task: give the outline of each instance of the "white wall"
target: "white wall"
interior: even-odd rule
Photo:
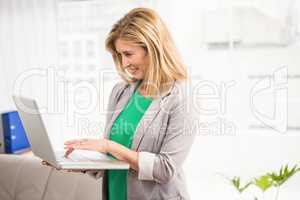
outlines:
[[[0,110],[12,109],[12,102],[10,97],[13,92],[15,79],[25,70],[38,67],[55,66],[57,61],[56,52],[56,28],[55,5],[55,1],[34,1],[36,0],[25,1],[11,0],[13,1],[0,0],[0,21],[1,19],[0,30],[1,72],[1,92],[3,95],[0,104]],[[24,82],[24,95],[30,96],[34,94],[35,90],[39,90],[39,87],[33,87],[31,83]]]

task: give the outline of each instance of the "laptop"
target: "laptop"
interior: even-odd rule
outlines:
[[[117,160],[108,156],[108,155],[93,151],[81,150],[74,150],[67,159],[64,155],[64,151],[54,151],[54,149],[49,138],[49,134],[46,129],[36,101],[33,99],[16,96],[13,96],[13,99],[17,108],[19,114],[32,150],[35,155],[46,161],[56,168],[61,169],[74,169],[93,170],[116,169],[129,169],[129,164],[125,162]]]

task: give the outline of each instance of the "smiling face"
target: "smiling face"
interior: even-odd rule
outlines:
[[[145,74],[145,70],[146,70],[149,64],[148,60],[149,61],[147,53],[143,47],[135,45],[135,44],[125,41],[121,39],[117,39],[115,43],[115,47],[118,54],[121,59],[121,64],[125,71],[132,79],[140,80],[144,79]]]

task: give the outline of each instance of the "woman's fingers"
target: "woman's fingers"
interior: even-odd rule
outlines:
[[[73,150],[77,149],[80,150],[88,150],[101,152],[106,153],[107,151],[107,144],[106,140],[102,139],[94,139],[82,138],[84,139],[75,140],[71,140],[64,143],[65,145],[64,149],[68,149],[67,150],[65,154],[66,158]]]
[[[68,155],[71,154],[74,150],[74,148],[68,148],[67,151],[66,151],[64,156],[66,157],[70,156]]]
[[[65,142],[64,144],[66,145],[70,145],[75,144],[80,142],[80,140],[76,139],[72,140],[70,140]]]
[[[64,149],[67,149],[64,156],[67,157],[76,149],[88,149],[81,144],[83,143],[75,143],[77,144],[73,144],[65,145]]]
[[[78,169],[79,170],[75,169],[70,169],[72,170],[66,170],[69,172],[82,173],[86,173],[86,170],[82,170]]]
[[[46,161],[44,159],[42,162],[42,165],[48,166],[56,169],[57,170],[61,170],[55,167]]]
[[[93,140],[89,139],[82,139],[78,140],[74,140],[68,141],[64,143],[65,145],[64,149],[71,149],[69,148],[76,149],[83,149],[87,150],[93,148],[94,144],[93,145]]]
[[[45,165],[50,166],[50,164],[46,161],[43,160],[42,163],[42,165]]]
[[[42,163],[42,165],[53,167],[55,166],[53,166],[49,163],[47,161],[43,160]]]
[[[83,138],[81,139],[76,139],[67,141],[63,144],[67,145],[71,145],[75,144],[82,143],[89,141],[89,139],[87,138]]]

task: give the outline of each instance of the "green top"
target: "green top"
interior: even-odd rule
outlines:
[[[112,127],[110,134],[110,140],[118,143],[128,148],[131,148],[132,142],[137,125],[151,103],[152,99],[141,96],[137,89],[131,98],[128,103],[116,119]],[[107,170],[108,184],[108,200],[127,200],[127,176],[128,170]]]

